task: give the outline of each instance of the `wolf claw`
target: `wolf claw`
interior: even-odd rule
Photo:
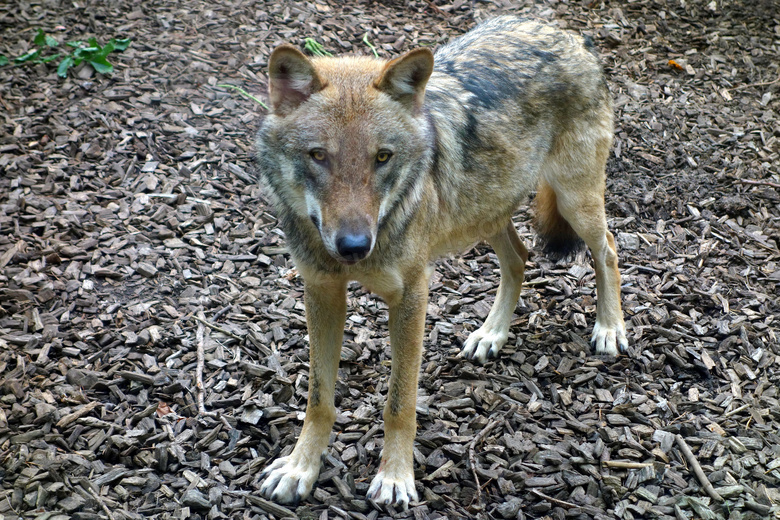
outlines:
[[[418,501],[418,495],[415,488],[413,476],[404,477],[388,475],[386,471],[380,471],[374,479],[367,494],[367,498],[379,505],[386,506],[390,505],[407,511],[410,501]]]
[[[261,473],[260,477],[265,479],[260,488],[260,493],[266,498],[282,504],[294,505],[309,495],[319,472],[319,466],[312,468],[305,465],[292,462],[288,456],[276,460]]]
[[[611,327],[602,325],[597,321],[594,327],[590,345],[594,348],[596,354],[600,355],[617,356],[618,352],[625,353],[628,348],[628,342],[624,325],[620,325]]]
[[[474,360],[480,363],[484,363],[490,358],[496,358],[498,354],[507,341],[508,335],[507,331],[495,330],[483,330],[484,326],[483,327],[471,333],[465,344],[461,354],[467,359]]]

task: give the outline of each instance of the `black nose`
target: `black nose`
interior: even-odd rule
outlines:
[[[371,247],[371,238],[369,234],[351,233],[345,233],[337,237],[336,241],[336,245],[339,255],[348,260],[357,261],[366,257],[370,251]]]

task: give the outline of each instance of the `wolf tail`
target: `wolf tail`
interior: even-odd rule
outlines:
[[[544,253],[550,257],[557,260],[567,257],[583,248],[584,243],[571,226],[560,213],[558,209],[556,193],[546,181],[541,180],[538,186],[535,202],[535,228],[542,242]]]

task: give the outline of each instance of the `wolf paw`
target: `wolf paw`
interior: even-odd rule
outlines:
[[[295,504],[308,496],[319,473],[319,464],[294,463],[289,456],[277,459],[262,472],[260,477],[265,479],[260,488],[260,493],[266,498],[281,504]]]
[[[498,353],[508,340],[508,332],[503,330],[493,330],[484,326],[471,333],[467,340],[461,353],[463,357],[483,363],[489,358],[497,357]]]
[[[418,495],[415,488],[413,473],[410,471],[408,475],[404,475],[399,472],[380,470],[372,482],[367,494],[367,498],[379,505],[390,505],[407,510],[410,501],[418,501]]]
[[[628,348],[628,341],[626,336],[625,325],[621,323],[617,326],[606,326],[601,324],[597,321],[594,327],[591,342],[596,354],[602,355],[617,356],[618,352],[625,353]]]

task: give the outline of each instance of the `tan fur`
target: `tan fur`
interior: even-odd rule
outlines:
[[[544,243],[545,251],[549,254],[564,256],[581,243],[579,237],[568,222],[564,219],[558,210],[556,193],[548,183],[542,179],[539,184],[535,198],[534,227]]]
[[[383,298],[389,307],[392,368],[384,413],[385,439],[379,470],[369,489],[369,499],[403,507],[418,497],[413,474],[416,391],[421,360],[431,262],[441,255],[484,239],[492,245],[500,262],[501,278],[494,304],[484,324],[466,339],[462,356],[480,362],[497,355],[506,342],[514,309],[518,300],[528,253],[510,220],[514,211],[538,185],[537,216],[542,234],[567,241],[579,236],[592,251],[596,272],[599,309],[592,339],[598,353],[614,355],[626,346],[616,248],[604,214],[605,166],[613,131],[611,105],[601,69],[592,51],[581,38],[537,23],[506,17],[489,21],[432,54],[419,48],[389,62],[367,58],[326,58],[310,60],[286,44],[275,51],[269,59],[271,112],[257,136],[259,169],[276,206],[294,260],[305,282],[305,300],[311,348],[308,408],[302,433],[291,455],[273,462],[265,471],[261,492],[269,498],[290,504],[308,495],[319,470],[319,461],[335,417],[333,394],[345,315],[346,284],[355,279]]]

